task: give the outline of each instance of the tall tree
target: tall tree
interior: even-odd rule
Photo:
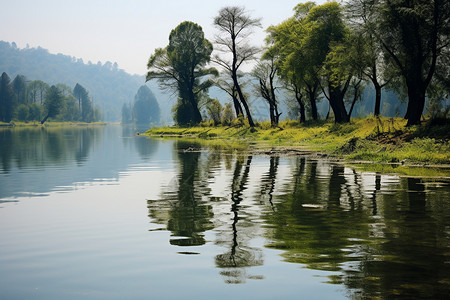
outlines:
[[[210,61],[210,56],[213,49],[212,45],[205,37],[201,26],[192,22],[185,21],[172,30],[169,36],[169,45],[163,49],[156,49],[154,54],[150,58],[147,65],[148,69],[146,80],[158,79],[161,87],[178,92],[178,103],[175,109],[175,119],[178,124],[183,125],[189,125],[198,124],[202,119],[199,107],[199,102],[212,84],[212,81],[208,79],[204,80],[204,76],[217,75],[217,71],[212,68],[205,68],[206,64]]]
[[[253,121],[249,107],[238,78],[238,70],[244,63],[254,59],[259,51],[257,47],[252,46],[247,43],[249,37],[255,27],[261,27],[260,19],[252,18],[247,12],[244,7],[230,6],[221,9],[218,14],[214,19],[213,24],[219,30],[219,34],[215,37],[215,42],[218,46],[218,51],[224,55],[214,55],[213,61],[225,69],[230,75],[240,101],[246,112],[249,125],[253,127],[255,125]],[[231,59],[228,58],[231,53]]]
[[[382,88],[388,84],[390,80],[385,71],[385,65],[383,59],[383,51],[382,46],[374,33],[374,30],[378,21],[375,13],[370,13],[371,5],[365,0],[349,0],[346,6],[347,19],[350,20],[350,24],[353,34],[352,40],[353,50],[350,54],[352,58],[350,62],[359,70],[364,79],[371,81],[375,90],[375,96],[374,115],[379,117],[381,110],[381,94]]]
[[[61,120],[66,121],[75,121],[80,120],[81,113],[79,110],[77,100],[73,94],[73,89],[69,86],[65,84],[60,83],[55,85],[60,91],[63,98],[60,112],[58,116]]]
[[[388,59],[388,65],[395,66],[398,75],[402,77],[407,87],[408,105],[406,116],[408,126],[420,124],[420,120],[424,109],[426,92],[435,74],[436,68],[440,60],[445,59],[450,43],[450,2],[446,0],[379,0],[375,1],[359,0],[368,7],[366,13],[377,20],[373,29],[373,33],[379,40]]]
[[[0,79],[0,120],[4,122],[9,122],[12,120],[15,107],[17,106],[17,103],[13,88],[12,89],[11,81],[10,77],[4,72],[3,72]]]
[[[81,85],[77,83],[73,90],[73,94],[74,96],[78,101],[79,110],[81,114],[81,120],[85,122],[92,122],[94,119],[94,111],[93,107],[92,102],[89,96],[89,92]]]
[[[25,76],[21,75],[17,75],[14,79],[12,83],[13,87],[15,93],[17,98],[18,104],[27,104],[26,97],[26,86],[27,88],[26,80]]]
[[[81,119],[84,122],[90,122],[94,121],[94,110],[92,101],[87,92],[86,95],[86,96],[82,98],[82,102]]]
[[[30,103],[38,103],[42,105],[44,101],[47,92],[49,88],[48,84],[40,80],[35,80],[28,83],[27,88],[28,94],[28,100],[26,100]]]
[[[345,95],[353,75],[350,68],[346,68],[346,72],[335,72],[334,70],[338,65],[338,69],[342,70],[342,61],[338,59],[345,50],[345,41],[348,30],[343,21],[342,8],[337,2],[330,2],[319,6],[313,7],[307,15],[306,21],[310,27],[304,41],[305,47],[311,52],[310,56],[321,67],[320,72],[322,78],[321,88],[329,102],[334,114],[335,122],[340,123],[349,122],[349,117],[344,102]]]
[[[48,92],[45,100],[44,105],[46,111],[46,115],[42,121],[41,120],[41,124],[44,124],[47,120],[48,118],[53,117],[54,117],[59,114],[63,101],[63,96],[61,92],[55,85],[51,86]]]
[[[78,83],[74,86],[73,93],[74,97],[78,100],[78,107],[81,112],[82,109],[81,107],[82,103],[82,99],[86,97],[87,97],[87,91],[83,86]]]
[[[141,124],[157,123],[160,119],[160,109],[155,97],[149,88],[145,85],[142,85],[135,96],[133,109],[133,113],[136,123]]]
[[[304,110],[304,105],[302,100],[304,94],[308,97],[311,116],[313,120],[318,120],[317,103],[320,87],[319,89],[320,77],[319,72],[321,68],[322,61],[316,59],[316,52],[305,46],[302,41],[306,38],[311,28],[311,23],[308,23],[306,19],[311,9],[316,6],[315,2],[299,3],[294,9],[294,16],[290,18],[278,25],[269,27],[267,40],[270,45],[269,50],[278,53],[277,65],[282,79],[287,82],[294,92],[296,96],[296,100],[300,105],[301,110]],[[301,119],[306,119],[305,115],[301,113]]]
[[[277,72],[277,68],[275,64],[275,56],[270,54],[270,52],[266,52],[263,60],[258,63],[253,70],[252,74],[258,81],[258,89],[262,98],[266,100],[269,105],[269,113],[271,121],[271,125],[274,127],[277,127],[281,113],[278,112],[278,103],[276,97],[275,77]]]

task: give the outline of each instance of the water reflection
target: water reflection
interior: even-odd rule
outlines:
[[[266,240],[265,247],[283,251],[282,256],[286,262],[299,264],[309,269],[330,272],[335,275],[324,277],[325,282],[346,286],[349,298],[377,299],[382,298],[443,298],[450,293],[450,272],[448,267],[450,255],[450,191],[448,179],[401,178],[397,176],[367,173],[361,173],[341,165],[301,157],[281,158],[276,156],[256,160],[250,155],[208,151],[197,145],[178,142],[175,150],[179,165],[178,174],[159,199],[148,200],[149,214],[153,222],[164,224],[171,233],[170,244],[177,246],[198,246],[210,242],[218,247],[214,262],[226,283],[244,283],[249,279],[265,279],[255,267],[264,265],[264,249],[255,245],[255,241],[263,235]],[[216,240],[208,241],[204,238],[209,232],[213,233]]]
[[[215,244],[225,251],[215,256],[215,266],[221,269],[220,273],[226,283],[243,283],[248,279],[261,279],[262,276],[249,274],[248,267],[263,265],[262,250],[249,245],[250,241],[257,234],[254,230],[257,225],[252,223],[249,219],[250,212],[245,211],[249,204],[241,204],[245,200],[243,195],[247,187],[250,168],[252,160],[251,156],[246,157],[238,156],[234,162],[234,169],[231,154],[213,151],[204,151],[200,145],[178,142],[175,148],[176,156],[179,161],[179,173],[167,186],[160,199],[148,200],[149,215],[154,223],[164,224],[171,233],[170,244],[183,247],[190,246],[199,246],[205,244],[205,231],[214,230],[216,237]],[[230,185],[224,184],[227,196],[213,196],[209,185],[224,166],[227,170],[232,171],[231,181]],[[197,252],[191,251],[178,251],[178,253],[185,253],[192,254]]]
[[[330,277],[327,282],[346,285],[350,294],[354,297],[367,299],[418,298],[440,299],[449,294],[450,272],[446,266],[449,262],[449,194],[448,181],[441,189],[431,185],[426,189],[426,182],[417,178],[399,178],[397,182],[383,182],[383,175],[362,175],[338,165],[329,166],[328,181],[316,175],[317,162],[305,168],[304,161],[300,161],[291,186],[293,192],[282,195],[275,205],[275,212],[268,212],[265,217],[272,230],[268,232],[268,238],[272,240],[268,247],[284,250],[285,261],[303,264],[311,269],[334,271],[339,271],[340,275]]]
[[[262,250],[249,245],[250,240],[253,236],[255,225],[251,223],[248,217],[241,216],[250,213],[245,211],[246,207],[241,204],[244,199],[243,194],[247,188],[252,156],[245,157],[247,158],[239,157],[236,161],[231,186],[231,224],[231,228],[226,228],[219,231],[219,237],[216,243],[227,248],[227,252],[216,255],[215,260],[216,267],[221,269],[220,273],[225,279],[225,283],[245,283],[247,279],[262,279],[262,275],[252,275],[248,273],[248,268],[251,267],[263,265]]]
[[[87,127],[79,128],[69,127],[61,128],[23,127],[25,128],[7,129],[0,129],[0,153],[2,160],[2,166],[1,171],[8,174],[14,166],[19,169],[30,168],[42,168],[46,166],[63,165],[69,161],[74,160],[81,165],[86,159],[92,149],[93,144],[97,142],[101,137],[102,131],[102,127]]]
[[[179,161],[179,175],[172,180],[160,200],[149,200],[148,204],[150,215],[153,218],[160,224],[165,224],[172,233],[170,241],[171,245],[186,246],[197,246],[205,244],[204,233],[205,231],[213,228],[212,220],[213,214],[210,206],[202,197],[203,190],[199,190],[201,187],[201,172],[199,164],[200,152],[191,150],[192,145],[183,143],[177,143],[175,149],[177,158]]]
[[[0,128],[0,198],[3,202],[12,200],[4,198],[14,198],[20,196],[39,196],[46,195],[55,189],[60,190],[69,189],[74,183],[87,182],[98,179],[116,180],[120,172],[126,169],[128,165],[144,161],[149,161],[158,149],[159,144],[157,141],[135,135],[135,131],[117,126],[75,126],[71,127],[34,127]]]

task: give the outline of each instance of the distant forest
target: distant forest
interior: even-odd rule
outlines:
[[[135,75],[131,75],[120,69],[117,63],[108,62],[104,63],[98,62],[95,64],[90,61],[86,63],[81,59],[61,54],[51,54],[47,50],[40,47],[34,48],[29,47],[22,49],[18,48],[15,43],[9,43],[4,41],[0,41],[0,74],[6,72],[12,80],[18,75],[23,75],[29,81],[39,80],[44,82],[51,86],[61,83],[71,87],[73,89],[77,83],[81,85],[88,91],[94,107],[98,107],[101,112],[103,120],[109,122],[117,122],[121,120],[121,110],[124,103],[132,103],[139,88],[145,83],[144,76]],[[150,86],[157,100],[161,96],[160,92]],[[166,111],[171,110],[168,107]]]
[[[98,107],[94,107],[89,93],[84,87],[77,83],[73,88],[65,84],[61,83],[51,86],[43,81],[39,80],[28,80],[24,75],[18,75],[12,80],[5,71],[0,75],[0,121],[8,123],[12,121],[21,121],[25,122],[34,121],[40,121],[42,125],[49,119],[56,121],[96,122],[101,120],[101,113]]]

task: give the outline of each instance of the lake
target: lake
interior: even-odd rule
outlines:
[[[198,144],[172,140],[157,140],[135,135],[134,128],[110,125],[102,127],[28,128],[0,129],[0,299],[323,299],[445,299],[450,293],[450,178],[421,178],[363,172],[326,160],[303,156],[273,156],[207,148]]]

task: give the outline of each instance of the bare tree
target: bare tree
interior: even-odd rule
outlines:
[[[245,62],[255,59],[256,55],[260,50],[256,47],[248,44],[248,37],[252,34],[255,27],[261,27],[260,19],[255,19],[250,17],[244,7],[233,6],[229,6],[221,9],[215,18],[213,23],[215,27],[219,29],[219,33],[215,38],[216,49],[222,55],[214,54],[212,61],[224,68],[230,75],[232,79],[234,87],[241,103],[245,110],[250,126],[254,127],[254,124],[249,107],[238,80],[238,70],[242,65]]]
[[[256,65],[251,74],[260,82],[256,85],[256,89],[260,94],[265,101],[269,104],[269,110],[272,127],[277,127],[281,113],[278,112],[278,105],[275,92],[276,88],[274,83],[277,71],[277,67],[275,63],[275,56],[268,56]]]

